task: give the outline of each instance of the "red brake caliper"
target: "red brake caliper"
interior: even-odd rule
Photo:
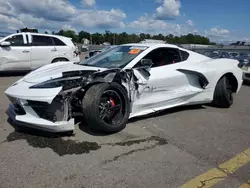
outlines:
[[[115,103],[113,98],[110,98],[110,102],[112,107],[116,106],[115,105]]]
[[[115,105],[114,99],[110,97],[111,108],[112,107],[116,106]],[[111,110],[110,114],[111,113],[110,115],[112,118],[115,112]]]

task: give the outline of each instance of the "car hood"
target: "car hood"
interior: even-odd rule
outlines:
[[[40,83],[48,80],[62,77],[62,76],[64,72],[84,70],[98,70],[102,71],[107,69],[106,68],[102,68],[87,66],[85,66],[73,63],[74,62],[59,62],[57,63],[51,64],[43,66],[35,70],[23,77],[20,81],[24,81],[30,83]]]

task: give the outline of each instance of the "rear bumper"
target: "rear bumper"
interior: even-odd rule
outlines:
[[[15,112],[14,105],[12,104],[10,104],[8,110],[7,109],[7,114],[12,122],[15,126],[26,127],[43,131],[52,132],[64,132],[73,131],[75,123],[74,124],[74,119],[70,119],[69,121],[57,122],[54,123],[44,119],[36,117],[28,113],[27,113],[24,115],[17,115]]]

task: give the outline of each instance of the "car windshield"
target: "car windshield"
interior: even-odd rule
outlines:
[[[148,48],[144,46],[134,46],[120,45],[122,46],[117,46],[106,50],[98,54],[93,56],[90,58],[86,60],[84,60],[79,63],[80,65],[91,66],[106,68],[123,68],[143,51]]]

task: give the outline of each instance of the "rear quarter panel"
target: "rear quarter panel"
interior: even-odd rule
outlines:
[[[196,86],[191,88],[193,89],[191,90],[197,91],[197,95],[194,98],[190,99],[189,103],[192,104],[204,102],[211,102],[213,99],[215,88],[218,82],[225,74],[230,73],[234,75],[237,80],[238,84],[237,93],[240,89],[242,84],[242,77],[243,73],[242,71],[238,66],[238,62],[237,60],[227,59],[209,59],[211,58],[201,60],[197,58],[193,58],[191,57],[188,62],[187,62],[180,67],[182,69],[190,70],[201,73],[202,74],[206,77],[209,83],[208,84],[204,90],[200,88],[201,89],[197,89],[197,81],[193,81],[198,79],[197,78],[196,76],[189,76],[190,82],[194,84],[191,84]]]
[[[212,59],[203,63],[207,64],[206,65],[206,69],[204,72],[204,74],[207,78],[209,82],[209,87],[215,88],[216,85],[222,76],[228,73],[232,73],[234,75],[238,82],[238,87],[237,92],[239,91],[242,83],[242,78],[243,72],[238,66],[238,61],[233,59],[230,59],[223,58],[219,59]]]

